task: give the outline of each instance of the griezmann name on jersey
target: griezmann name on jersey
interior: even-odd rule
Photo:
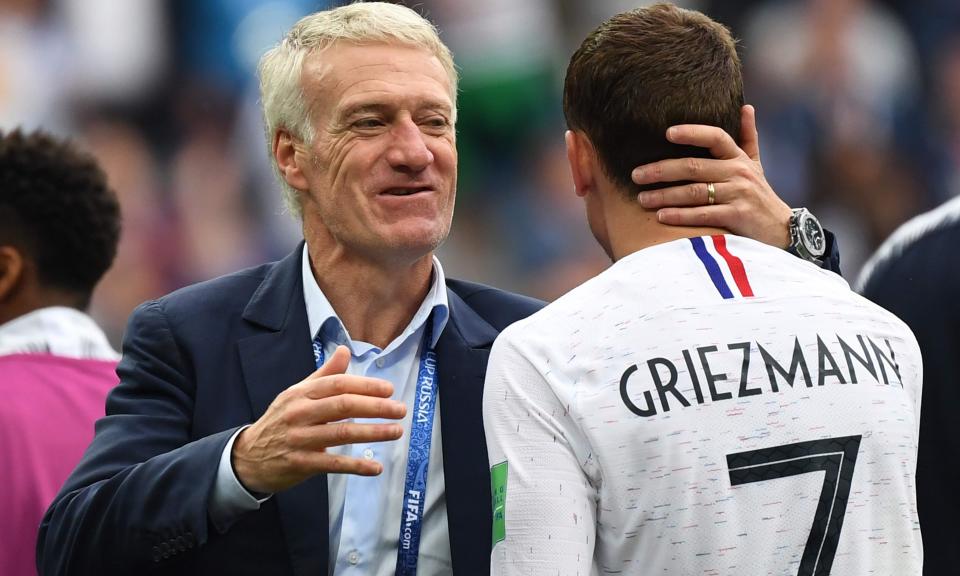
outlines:
[[[922,375],[921,356],[914,336],[899,319],[851,291],[842,278],[766,245],[733,235],[676,240],[631,254],[533,316],[504,330],[492,349],[484,394],[484,420],[494,487],[494,543],[491,572],[498,575],[590,575],[613,574],[784,575],[863,574],[901,576],[921,573],[922,548],[914,485]]]

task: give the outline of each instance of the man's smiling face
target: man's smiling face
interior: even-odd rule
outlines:
[[[397,44],[352,44],[340,42],[306,58],[302,76],[304,95],[315,132],[308,161],[301,163],[309,188],[301,195],[306,233],[326,237],[323,244],[363,258],[415,260],[432,252],[449,234],[455,200],[457,159],[450,78],[438,59],[425,49]]]

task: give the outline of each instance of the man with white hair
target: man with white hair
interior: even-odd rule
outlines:
[[[451,56],[431,24],[409,9],[385,3],[360,3],[313,14],[302,19],[261,62],[261,86],[270,154],[292,210],[302,217],[304,242],[286,259],[192,286],[141,306],[131,316],[118,372],[122,382],[111,395],[93,443],[47,513],[38,540],[38,564],[43,574],[128,574],[145,572],[213,574],[487,574],[491,539],[489,485],[481,413],[482,386],[489,348],[500,330],[540,308],[540,302],[484,286],[448,279],[433,253],[450,231],[456,186],[456,75]],[[749,226],[786,246],[785,208],[762,179],[731,178],[724,192],[730,199],[753,204]],[[745,155],[719,162],[731,168],[753,165]]]

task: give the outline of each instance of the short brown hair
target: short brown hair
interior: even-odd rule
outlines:
[[[743,99],[741,68],[735,41],[727,28],[701,13],[666,4],[657,4],[617,15],[604,22],[587,37],[571,58],[566,75],[563,106],[568,128],[585,132],[596,149],[603,168],[612,181],[625,190],[635,191],[640,189],[631,183],[630,173],[636,166],[668,158],[709,157],[709,151],[703,148],[675,145],[666,140],[665,132],[671,125],[692,123],[719,126],[739,142],[740,115]]]

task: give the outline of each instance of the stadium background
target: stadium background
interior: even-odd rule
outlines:
[[[272,179],[263,140],[254,73],[257,57],[303,14],[338,3],[297,0],[0,0],[0,129],[41,127],[76,138],[98,155],[121,199],[125,227],[117,262],[97,290],[92,311],[116,345],[132,307],[178,287],[286,254],[298,239],[297,223],[282,212],[279,189]],[[748,101],[757,107],[764,167],[775,190],[792,206],[809,206],[839,238],[845,276],[852,282],[868,255],[898,224],[960,192],[960,1],[889,2],[858,0],[721,1],[681,2],[727,24],[741,41]],[[566,61],[585,34],[608,16],[641,3],[620,0],[419,0],[409,3],[436,22],[462,72],[458,133],[461,181],[453,234],[440,253],[448,274],[552,299],[608,265],[589,235],[565,165],[560,94]]]

